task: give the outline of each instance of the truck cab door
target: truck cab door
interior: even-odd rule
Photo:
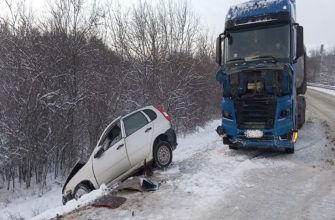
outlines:
[[[93,170],[97,181],[99,185],[103,184],[107,184],[112,181],[119,176],[130,169],[130,163],[128,159],[126,150],[125,145],[125,140],[122,134],[120,119],[114,123],[107,129],[98,145],[98,148],[93,158]]]
[[[139,163],[143,161],[148,157],[150,153],[152,136],[154,127],[151,121],[150,123],[148,119],[140,110],[122,119],[125,129],[125,142],[131,166],[134,167]]]

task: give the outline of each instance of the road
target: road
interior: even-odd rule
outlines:
[[[330,142],[334,142],[335,102],[335,97],[312,90],[307,92],[307,113],[308,119],[300,133],[299,140],[296,145],[296,153],[292,155],[285,154],[276,150],[248,149],[233,151],[224,146],[219,138],[213,134],[216,122],[199,131],[195,136],[188,137],[187,140],[181,142],[176,151],[173,165],[168,169],[162,172],[156,170],[154,178],[162,183],[161,187],[157,192],[143,193],[129,193],[119,192],[118,194],[127,197],[127,202],[116,210],[92,208],[88,206],[62,217],[64,219],[335,219],[335,148]]]
[[[326,126],[328,127],[327,132],[327,134],[333,143],[334,143],[335,135],[335,101],[334,96],[320,92],[315,90],[309,89],[307,94],[308,102],[308,117],[312,119],[318,119],[322,121],[326,122]]]

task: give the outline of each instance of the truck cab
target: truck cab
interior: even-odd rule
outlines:
[[[216,76],[223,89],[222,114],[222,125],[217,128],[217,133],[223,137],[223,142],[233,149],[241,147],[255,147],[259,146],[284,148],[287,153],[294,153],[294,145],[298,137],[298,131],[304,123],[306,105],[304,95],[307,89],[305,63],[306,57],[303,39],[303,27],[296,22],[296,7],[295,0],[256,0],[230,7],[225,22],[225,30],[216,40],[216,61],[220,66]]]

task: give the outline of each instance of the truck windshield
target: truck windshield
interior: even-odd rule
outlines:
[[[270,26],[254,29],[241,30],[235,31],[227,32],[225,40],[225,62],[227,63],[237,61],[252,61],[262,59],[288,59],[290,56],[290,27],[288,24],[282,25]]]

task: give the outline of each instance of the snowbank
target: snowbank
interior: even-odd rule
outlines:
[[[309,89],[311,89],[326,93],[331,95],[335,96],[335,90],[326,89],[324,88],[320,88],[316,87],[308,86]]]
[[[173,156],[174,154],[173,162],[179,162],[186,159],[191,157],[195,154],[203,149],[209,145],[211,145],[215,140],[219,139],[219,137],[216,132],[215,130],[217,126],[221,125],[221,121],[219,120],[209,121],[204,127],[197,127],[196,131],[194,133],[183,136],[178,136],[177,139],[178,144],[177,149],[174,151]]]
[[[86,205],[93,201],[99,197],[100,197],[107,194],[108,192],[106,185],[101,185],[101,187],[97,190],[95,190],[89,193],[90,194],[83,195],[80,199],[76,200],[72,200],[66,203],[68,204],[60,206],[50,209],[32,218],[33,220],[46,219],[50,219],[62,214],[70,212],[78,208]]]
[[[15,219],[29,219],[38,214],[44,211],[53,207],[56,207],[62,204],[61,197],[61,193],[62,189],[59,184],[49,182],[50,190],[42,193],[43,192],[39,192],[39,186],[34,187],[35,185],[29,189],[25,189],[25,187],[17,188],[14,193],[12,190],[8,190],[4,189],[0,191],[1,196],[0,207],[0,220]]]

